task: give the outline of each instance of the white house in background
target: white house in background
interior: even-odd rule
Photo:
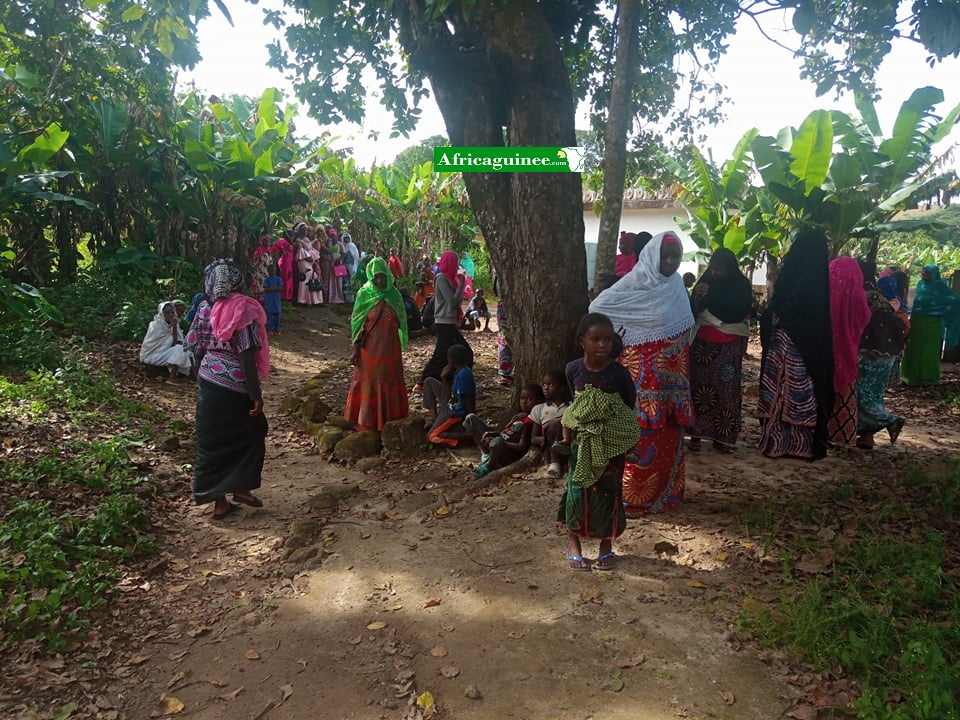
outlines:
[[[620,225],[620,231],[635,232],[647,231],[653,235],[669,230],[674,231],[684,244],[685,253],[695,248],[695,243],[679,227],[675,218],[684,218],[687,211],[667,192],[657,195],[640,188],[629,188],[624,191]],[[588,288],[593,286],[600,218],[595,206],[601,197],[599,191],[583,190],[583,200]],[[698,262],[691,260],[683,260],[679,270],[680,275],[690,271],[699,277],[700,273]],[[765,270],[762,266],[755,271],[752,284],[762,286],[766,283]]]

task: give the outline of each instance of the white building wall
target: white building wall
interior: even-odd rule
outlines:
[[[675,217],[683,217],[684,211],[681,207],[646,209],[622,209],[620,230],[628,232],[646,231],[653,235],[670,230],[676,233],[684,245],[685,254],[691,251],[697,246],[677,225]],[[597,244],[600,222],[600,218],[591,210],[584,210],[585,246],[587,260],[587,287],[593,287]],[[692,260],[684,260],[679,270],[681,275],[687,272],[692,272],[699,277],[701,272],[698,263]],[[754,273],[752,281],[754,286],[764,286],[766,282],[765,266],[761,266]]]
[[[683,243],[685,252],[692,250],[696,244],[678,227],[673,217],[684,212],[682,208],[657,208],[655,209],[623,209],[621,216],[620,231],[635,232],[645,231],[655,235],[670,230],[677,234]],[[585,236],[585,246],[587,257],[587,286],[592,288],[596,263],[596,253],[600,219],[591,209],[584,212]],[[679,273],[693,272],[699,277],[697,262],[686,260],[681,265]]]

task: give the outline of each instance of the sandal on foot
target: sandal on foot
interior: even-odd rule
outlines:
[[[232,497],[235,503],[241,503],[250,507],[261,508],[264,504],[260,499],[253,495],[245,496],[234,493]]]
[[[472,475],[477,478],[481,478],[486,476],[489,472],[489,470],[485,464],[480,464],[472,471]]]
[[[569,443],[561,441],[557,441],[550,447],[553,452],[565,457],[570,455],[571,452]]]
[[[905,420],[900,419],[888,428],[888,432],[890,439],[891,445],[895,443],[899,436],[905,424]]]
[[[616,565],[617,556],[613,551],[600,555],[594,565],[597,570],[605,571],[614,569]]]
[[[574,555],[568,554],[567,558],[570,563],[570,570],[581,572],[584,571],[589,571],[591,568],[589,561],[584,559],[583,555]]]
[[[228,503],[227,509],[219,513],[215,511],[212,515],[212,519],[217,520],[222,520],[230,514],[239,510],[240,506],[234,503]]]
[[[552,463],[548,465],[547,473],[548,477],[553,478],[557,478],[561,477],[562,471],[560,463]]]

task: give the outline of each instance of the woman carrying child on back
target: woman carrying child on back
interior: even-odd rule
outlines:
[[[574,403],[563,413],[564,443],[558,443],[559,450],[572,440],[566,490],[562,495],[557,522],[568,529],[568,559],[572,570],[587,571],[592,565],[582,557],[581,541],[585,538],[600,539],[599,554],[593,566],[600,570],[610,570],[615,566],[616,556],[612,549],[612,541],[624,532],[626,520],[622,499],[622,478],[626,453],[632,450],[640,437],[636,411],[636,388],[628,370],[616,361],[622,346],[609,318],[599,313],[589,313],[579,322],[576,338],[585,352],[583,358],[572,361],[566,367],[566,378],[574,394]]]
[[[518,400],[519,410],[500,432],[491,428],[475,413],[468,414],[463,422],[464,428],[470,432],[482,453],[480,463],[473,472],[474,477],[485,477],[491,470],[499,469],[520,460],[526,453],[530,446],[533,429],[530,413],[534,406],[543,402],[544,398],[541,387],[535,384],[529,384],[521,390]]]

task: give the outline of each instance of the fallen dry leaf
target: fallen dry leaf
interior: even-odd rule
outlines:
[[[259,654],[256,650],[250,649],[245,652],[245,657],[250,660],[257,660],[261,658]]]
[[[708,587],[703,582],[695,580],[690,580],[686,582],[687,587],[702,589]]]
[[[139,655],[132,658],[128,661],[128,665],[139,665],[144,663],[150,659],[151,655]]]
[[[734,704],[736,700],[734,694],[728,690],[720,690],[719,694],[726,704],[730,705]]]
[[[595,601],[600,598],[601,594],[600,590],[596,587],[591,587],[583,590],[580,595],[580,599],[585,602],[590,601]]]
[[[171,688],[182,680],[186,677],[186,673],[182,671],[177,671],[167,683],[167,689]]]
[[[447,656],[448,652],[447,648],[438,645],[431,649],[431,655],[434,657],[443,657]]]
[[[161,701],[160,710],[161,715],[166,716],[178,714],[182,712],[185,707],[184,703],[177,698],[172,696],[167,696]]]
[[[371,533],[366,531],[362,531],[360,534],[360,538],[363,539],[368,539],[371,537]]]
[[[370,623],[366,626],[368,630],[378,630],[382,629],[386,627],[387,623],[379,621]]]
[[[441,599],[437,598],[428,598],[424,603],[422,607],[427,608],[439,606],[441,603]]]
[[[786,713],[785,715],[796,720],[817,720],[818,711],[811,705],[799,705]]]
[[[292,696],[293,692],[293,688],[291,684],[286,684],[279,686],[282,694],[281,702],[284,702]]]
[[[451,508],[446,506],[442,506],[436,510],[435,513],[438,517],[444,517],[449,516],[452,512]]]
[[[419,695],[416,701],[416,705],[428,711],[432,709],[435,703],[433,695],[428,691]]]
[[[459,668],[452,666],[445,666],[440,670],[440,674],[444,677],[448,679],[452,679],[458,677],[460,673]]]

